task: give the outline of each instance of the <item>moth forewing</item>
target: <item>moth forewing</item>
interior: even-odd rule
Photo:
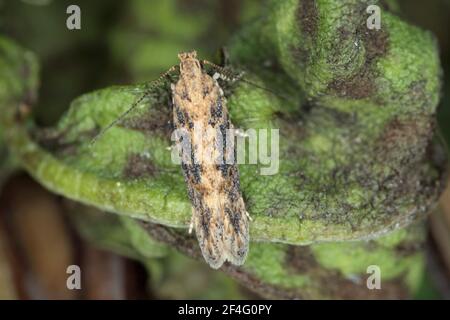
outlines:
[[[180,76],[178,81],[172,88],[174,129],[188,132],[178,142],[182,144],[190,144],[190,154],[180,154],[182,161],[182,168],[187,186],[190,200],[192,204],[192,220],[203,256],[211,267],[218,268],[227,260],[236,265],[243,264],[247,255],[249,239],[249,223],[240,189],[238,168],[235,160],[231,163],[227,162],[231,152],[235,152],[234,148],[227,148],[226,132],[233,128],[229,118],[226,101],[222,91],[216,80],[203,71],[195,52],[179,54],[180,62]]]

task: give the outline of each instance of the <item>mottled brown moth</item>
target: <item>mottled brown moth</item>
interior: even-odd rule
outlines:
[[[234,129],[229,117],[225,96],[217,81],[218,77],[231,80],[223,74],[216,73],[212,77],[206,72],[196,56],[196,52],[179,53],[179,78],[176,84],[171,84],[173,111],[173,122],[175,131],[184,132],[177,137],[179,143],[183,145],[189,144],[189,153],[180,151],[181,165],[188,191],[188,195],[192,205],[192,214],[190,231],[194,228],[204,258],[211,267],[217,269],[226,261],[236,265],[242,265],[247,257],[249,242],[249,218],[241,192],[238,169],[235,159],[232,155],[235,151],[234,147],[227,146],[226,132]],[[101,132],[94,140],[100,136],[124,117],[145,98],[146,94],[129,109]],[[177,68],[173,67],[156,81],[160,80]],[[206,61],[202,61],[219,69],[221,68]],[[195,128],[200,128],[200,132],[193,133]],[[220,134],[210,134],[211,130]],[[224,160],[218,162],[212,160]]]
[[[218,268],[227,260],[236,265],[242,265],[247,257],[249,238],[249,219],[241,193],[238,169],[236,162],[225,161],[229,153],[235,150],[226,147],[226,132],[234,127],[230,121],[225,96],[215,78],[204,72],[194,50],[193,52],[179,54],[180,64],[180,77],[177,83],[172,86],[173,118],[174,128],[189,133],[180,138],[189,139],[191,153],[181,155],[183,171],[188,190],[188,194],[192,205],[192,220],[191,225],[195,230],[203,256],[212,268]],[[219,158],[224,161],[218,163],[210,160]],[[201,131],[194,134],[194,128],[199,127]],[[220,134],[209,134],[216,131]]]

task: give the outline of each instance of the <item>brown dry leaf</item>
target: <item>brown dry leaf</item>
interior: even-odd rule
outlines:
[[[6,235],[6,231],[2,219],[0,219],[0,300],[9,300],[18,298],[18,291],[14,282],[14,276],[12,268],[13,268],[11,258],[11,247]]]
[[[60,299],[71,299],[76,298],[76,292],[67,289],[66,283],[68,275],[66,271],[68,266],[74,264],[75,256],[74,245],[56,198],[36,183],[27,177],[18,177],[9,184],[8,188],[10,215],[13,233],[21,252],[21,256],[28,268],[30,273],[25,280],[25,285],[29,298]]]

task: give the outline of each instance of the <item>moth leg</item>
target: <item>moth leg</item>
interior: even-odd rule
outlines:
[[[247,133],[246,133],[241,129],[234,129],[234,134],[239,137],[245,138],[249,136]]]
[[[236,74],[231,71],[224,68],[211,62],[206,60],[202,60],[202,64],[208,65],[212,67],[217,72],[213,76],[214,80],[222,79],[222,80],[234,82],[241,81],[249,84],[255,87],[266,91],[284,100],[288,101],[292,103],[298,103],[292,99],[282,95],[270,89],[260,85],[254,82],[244,79],[245,72],[243,71]]]
[[[245,211],[246,216],[247,216],[250,221],[254,221],[253,220],[248,211]]]

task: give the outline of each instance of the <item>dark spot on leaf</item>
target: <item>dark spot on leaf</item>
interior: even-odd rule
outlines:
[[[298,21],[302,31],[311,37],[315,38],[317,34],[319,17],[318,16],[318,12],[315,0],[301,0],[298,7],[296,12]]]
[[[381,136],[376,142],[375,153],[376,158],[383,163],[388,163],[392,166],[404,166],[413,164],[423,160],[428,144],[432,137],[435,125],[435,121],[427,115],[420,116],[420,122],[417,118],[403,119],[395,118],[386,125]]]
[[[165,138],[169,139],[172,132],[173,125],[172,124],[171,110],[164,106],[154,106],[144,113],[138,116],[128,118],[121,121],[120,125],[133,130],[137,130],[149,135],[159,135]]]
[[[309,62],[311,53],[310,49],[307,49],[307,46],[313,46],[315,42],[317,36],[318,26],[318,12],[315,0],[300,0],[296,12],[296,18],[300,29],[311,41],[311,43],[307,45],[305,43],[297,45],[291,45],[290,49],[293,58],[295,62],[301,66],[305,66]]]
[[[339,132],[335,145],[339,145],[340,141],[348,141],[348,149],[335,158],[333,149],[329,150],[328,159],[335,163],[334,168],[317,169],[316,174],[299,170],[290,172],[287,175],[299,192],[307,192],[303,200],[311,212],[305,216],[305,209],[297,209],[273,189],[270,209],[267,213],[272,215],[288,206],[297,211],[300,219],[309,219],[344,225],[355,232],[362,227],[361,223],[367,223],[368,217],[376,212],[380,222],[377,228],[372,224],[369,234],[392,228],[398,221],[400,226],[407,225],[415,217],[425,215],[439,197],[443,182],[436,181],[436,176],[442,177],[445,156],[437,156],[441,160],[435,161],[430,159],[435,152],[427,152],[432,140],[433,126],[431,116],[426,114],[416,115],[408,119],[400,118],[386,125],[375,144],[371,137],[367,142],[359,133],[366,124],[360,123],[353,114],[338,111],[334,112],[327,108],[317,104],[307,116],[307,120],[303,126],[307,132],[312,129],[329,127],[338,128]],[[304,161],[315,161],[315,155],[293,144],[289,155]],[[348,201],[348,197],[342,191],[350,187],[363,190],[363,195],[356,201]],[[399,221],[392,220],[406,205],[410,208],[414,208]],[[361,221],[358,217],[363,211],[369,213]],[[440,162],[442,164],[430,169],[429,163]],[[285,203],[284,208],[277,206],[281,202]]]
[[[72,128],[72,125],[63,130],[49,129],[36,129],[31,132],[33,138],[40,146],[46,150],[59,156],[72,156],[76,155],[80,146],[88,141],[90,141],[97,135],[98,131],[97,129],[93,129],[84,131],[77,134],[77,138],[74,140],[69,140],[67,137],[69,132]]]
[[[328,86],[332,91],[340,97],[343,97],[355,99],[360,99],[364,98],[369,97],[375,92],[375,85],[373,79],[372,71],[365,67],[364,67],[358,72],[349,78],[340,79],[336,79],[330,82]]]
[[[123,176],[127,178],[132,179],[147,177],[154,177],[157,173],[157,169],[153,162],[147,157],[143,155],[135,153],[131,153],[128,157],[126,165],[123,171]]]
[[[277,121],[277,127],[280,128],[280,135],[284,137],[296,137],[295,141],[296,145],[300,141],[305,139],[307,136],[307,132],[303,124],[305,120],[304,116],[301,112],[295,113],[288,113],[290,114],[280,112],[276,112],[274,115]]]
[[[290,270],[294,273],[299,274],[306,274],[312,270],[319,267],[319,265],[311,251],[309,247],[305,246],[289,246],[286,257],[286,264],[289,270]]]
[[[358,33],[361,37],[366,51],[366,60],[371,63],[373,59],[379,58],[383,56],[388,52],[389,46],[389,36],[385,29],[373,30],[367,29],[367,26],[363,25],[365,26],[358,28]]]
[[[400,257],[405,257],[413,255],[423,251],[424,247],[424,243],[422,242],[407,242],[405,241],[395,246],[394,250],[396,254]]]
[[[364,47],[365,53],[365,63],[353,74],[346,78],[336,78],[329,83],[328,88],[339,97],[355,99],[361,99],[373,96],[377,90],[374,80],[378,76],[375,67],[376,61],[387,53],[389,48],[389,35],[385,29],[375,30],[367,29],[366,22],[365,6],[356,6],[354,16],[361,17],[359,21],[354,22],[359,26],[355,29],[355,24],[344,25],[339,28],[337,34],[339,38],[338,45],[333,49],[335,53],[330,55],[330,64],[336,64],[341,62],[332,59],[342,57],[342,50],[347,50],[339,45],[341,43],[346,46],[352,45]],[[354,62],[354,59],[348,59],[348,66],[340,67],[345,69],[351,67]]]

